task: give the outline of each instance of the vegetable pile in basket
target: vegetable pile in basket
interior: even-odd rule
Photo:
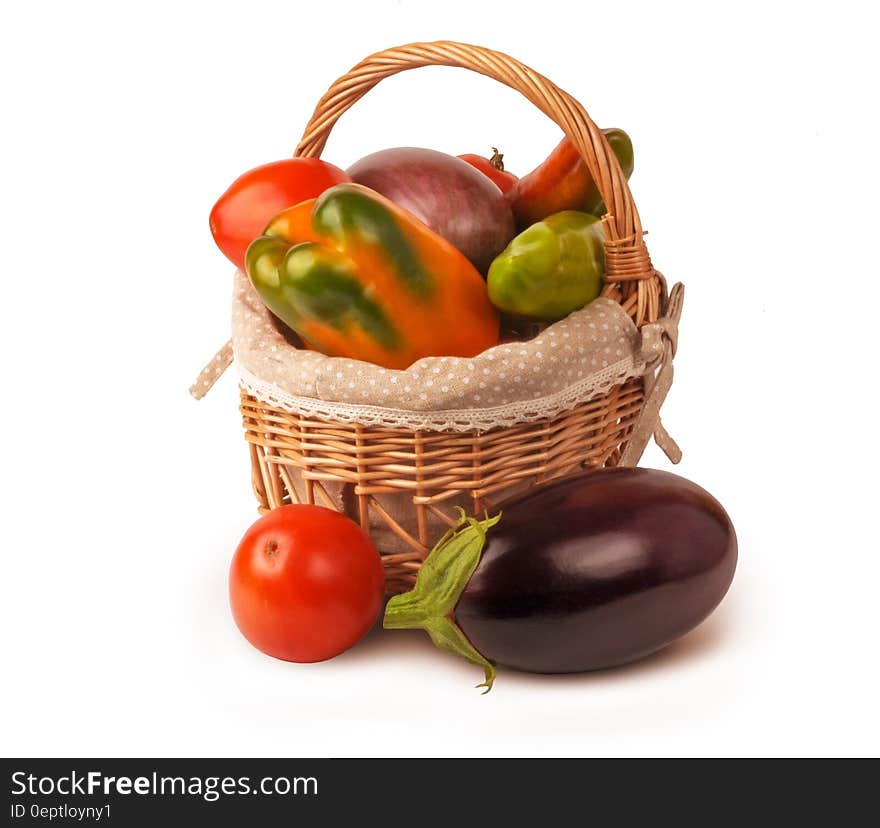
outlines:
[[[298,335],[308,347],[331,356],[349,357],[399,370],[426,356],[473,356],[500,342],[502,322],[514,329],[529,321],[553,322],[585,306],[599,295],[604,268],[601,197],[588,169],[568,139],[564,139],[543,164],[520,180],[506,169],[496,148],[490,160],[473,155],[454,156],[426,148],[389,148],[364,157],[345,171],[317,159],[296,158],[261,166],[236,179],[211,212],[210,227],[220,250],[246,273],[267,308]],[[633,170],[632,144],[625,132],[606,129],[606,137],[628,176]]]
[[[224,193],[211,212],[210,228],[221,251],[246,273],[267,309],[296,333],[307,348],[400,370],[429,355],[471,357],[532,325],[561,319],[599,297],[605,272],[602,198],[582,158],[565,138],[538,168],[519,179],[504,168],[501,154],[451,156],[431,149],[399,148],[372,153],[344,171],[316,158],[296,158],[265,165],[245,173]],[[737,559],[736,535],[726,512],[710,494],[681,477],[658,471],[628,468],[600,470],[539,485],[487,515],[461,518],[424,560],[411,591],[390,598],[384,611],[384,628],[421,628],[439,647],[482,667],[489,690],[499,665],[536,673],[569,673],[613,667],[651,654],[693,629],[717,607],[732,581]],[[277,658],[298,662],[320,661],[338,655],[366,636],[382,612],[384,588],[382,559],[367,534],[345,515],[314,505],[289,505],[265,514],[247,531],[233,558],[229,583],[232,612],[239,629],[255,647]],[[604,132],[627,178],[633,171],[633,145],[622,130]]]

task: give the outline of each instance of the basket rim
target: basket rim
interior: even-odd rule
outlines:
[[[417,431],[453,431],[457,432],[488,431],[551,419],[600,397],[631,379],[643,376],[646,369],[645,361],[632,354],[562,389],[537,400],[524,400],[482,408],[419,410],[323,400],[315,397],[293,395],[258,377],[236,360],[235,364],[241,389],[258,400],[277,409],[315,420],[374,427],[396,428]],[[535,404],[540,403],[540,410],[536,409]]]

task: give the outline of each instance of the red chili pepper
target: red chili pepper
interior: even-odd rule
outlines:
[[[522,230],[556,213],[567,210],[575,210],[601,216],[606,210],[594,180],[581,156],[568,139],[564,138],[545,161],[534,170],[521,178],[509,195],[518,229]],[[603,131],[627,178],[631,175],[634,165],[632,142],[626,133],[619,129],[607,129]]]

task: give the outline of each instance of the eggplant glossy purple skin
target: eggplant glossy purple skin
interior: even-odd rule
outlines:
[[[679,476],[649,469],[619,467],[569,479],[538,489],[504,505],[502,521],[492,529],[480,562],[454,610],[457,624],[477,650],[493,662],[529,672],[562,673],[597,670],[630,662],[657,651],[700,624],[722,600],[732,580],[738,558],[735,531],[724,509],[709,493]]]
[[[508,201],[494,182],[463,160],[431,149],[403,147],[378,151],[359,160],[346,171],[352,180],[378,192],[412,213],[463,253],[484,276],[491,262],[507,245],[515,234],[515,225],[512,211]]]

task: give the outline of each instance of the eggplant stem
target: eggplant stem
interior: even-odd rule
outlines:
[[[443,536],[425,560],[418,574],[413,589],[389,599],[382,624],[387,629],[419,628],[426,631],[436,646],[482,667],[485,674],[485,681],[477,686],[490,690],[496,675],[495,666],[474,647],[456,623],[454,611],[460,597],[479,563],[486,540],[487,531],[500,520],[501,514],[481,520],[467,516],[462,509],[458,524]]]

